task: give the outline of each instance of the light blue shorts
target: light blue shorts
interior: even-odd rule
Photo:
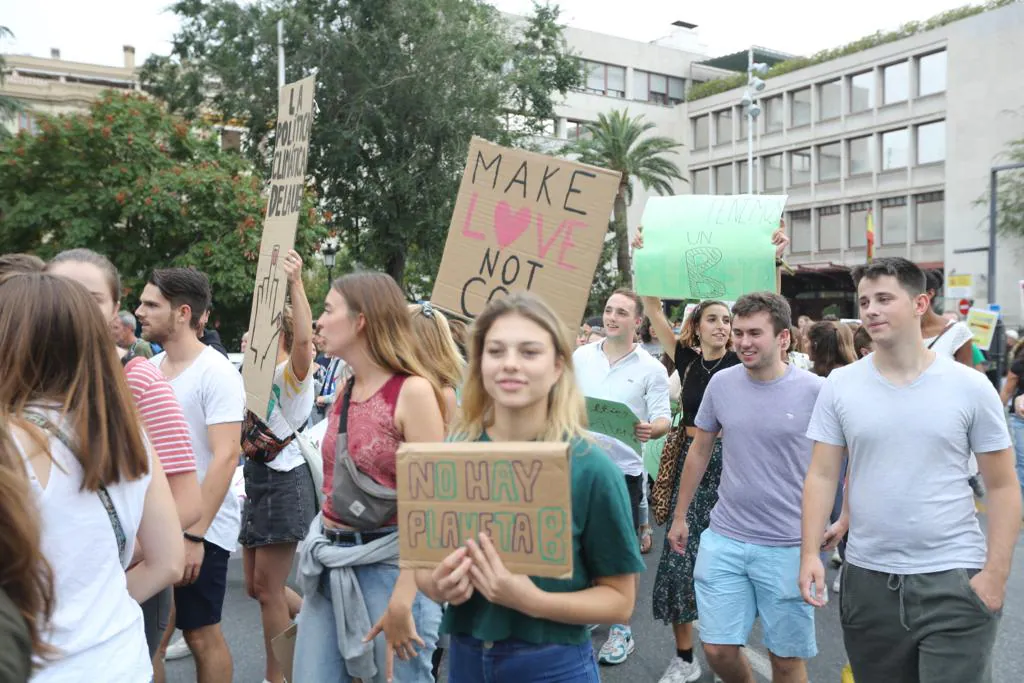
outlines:
[[[720,645],[746,645],[755,620],[759,616],[762,622],[765,646],[776,657],[810,659],[817,654],[814,618],[814,608],[803,601],[799,588],[800,548],[759,545],[737,541],[707,529],[701,534],[699,551],[694,569],[694,580],[699,619],[700,638],[703,642]]]

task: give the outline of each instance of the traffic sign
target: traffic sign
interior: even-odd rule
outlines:
[[[971,302],[967,299],[960,299],[958,306],[958,310],[961,315],[966,315],[970,312]]]

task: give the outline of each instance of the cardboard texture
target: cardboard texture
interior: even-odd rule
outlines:
[[[663,298],[700,300],[711,299],[735,300],[744,294],[756,291],[776,291],[775,247],[771,243],[771,236],[779,225],[788,196],[760,195],[708,196],[704,195],[681,195],[672,197],[653,197],[647,201],[642,219],[644,247],[634,251],[634,285],[638,294]]]
[[[540,577],[570,578],[573,572],[572,555],[573,544],[569,445],[565,443],[531,443],[461,442],[457,443],[403,444],[397,452],[397,480],[400,538],[400,559],[403,568],[433,568],[469,538],[476,538],[480,532],[489,533],[505,565],[511,572]]]
[[[285,631],[272,638],[271,645],[273,653],[282,670],[286,683],[291,683],[294,658],[295,643],[297,636],[297,625],[293,622]]]
[[[280,321],[287,291],[287,280],[282,267],[283,259],[294,246],[298,218],[304,192],[309,140],[313,117],[314,76],[281,87],[279,94],[279,109],[270,188],[260,247],[249,328],[250,343],[243,362],[243,373],[246,392],[246,408],[265,420],[267,416],[277,356]]]
[[[966,323],[968,327],[974,336],[973,341],[978,347],[984,351],[988,351],[993,341],[997,322],[999,317],[999,313],[979,308],[971,308],[968,313]]]
[[[468,318],[476,318],[491,299],[527,289],[543,298],[573,330],[581,323],[621,177],[619,173],[541,154],[506,148],[473,137],[432,298],[434,304]]]

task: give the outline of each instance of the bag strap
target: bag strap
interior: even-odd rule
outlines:
[[[125,564],[125,553],[127,546],[127,538],[117,512],[110,495],[105,486],[100,482],[97,493],[106,511],[117,542],[119,559]],[[67,448],[74,454],[75,449],[67,435],[43,415],[35,412],[26,411],[24,415],[25,419],[48,432],[59,440]]]
[[[943,335],[953,327],[957,324],[951,320],[947,325],[932,341],[927,347],[930,350],[939,340]]]
[[[347,433],[347,429],[348,411],[350,404],[355,378],[353,377],[346,382],[341,404],[339,417],[338,430],[337,434],[343,434]]]

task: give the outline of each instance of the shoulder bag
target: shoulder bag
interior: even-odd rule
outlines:
[[[679,465],[686,436],[685,426],[680,413],[680,418],[667,437],[663,449],[656,479],[650,493],[649,504],[656,524],[660,526],[667,522],[672,513],[671,506],[671,500],[673,489],[679,477]],[[699,361],[699,357],[692,360],[685,368],[680,389],[680,408],[682,412],[682,406],[686,380],[694,362]]]
[[[334,453],[335,460],[331,496],[332,509],[340,522],[359,531],[371,531],[380,528],[397,515],[397,491],[380,484],[358,469],[347,450],[347,432],[348,412],[355,379],[349,379],[345,386],[339,418],[337,440]]]

